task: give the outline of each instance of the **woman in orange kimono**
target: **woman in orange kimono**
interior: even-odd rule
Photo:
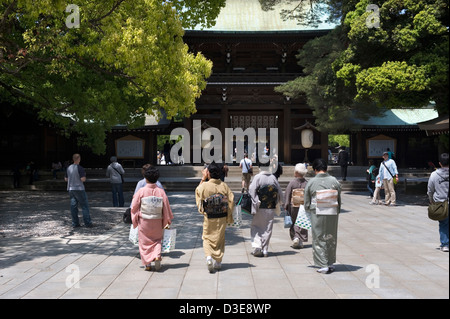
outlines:
[[[156,183],[159,177],[159,171],[155,167],[151,167],[145,170],[144,176],[147,182],[146,186],[138,190],[133,197],[131,208],[132,223],[134,228],[138,227],[139,249],[142,262],[145,266],[145,270],[149,271],[151,266],[151,262],[155,262],[155,271],[161,269],[161,253],[162,241],[165,227],[171,224],[173,217],[168,198],[163,189],[157,187]]]

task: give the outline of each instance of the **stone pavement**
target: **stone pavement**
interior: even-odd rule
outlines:
[[[121,223],[103,235],[32,238],[0,238],[0,299],[66,298],[94,299],[98,298],[225,299],[285,299],[289,298],[348,299],[394,299],[449,298],[449,254],[439,251],[438,223],[427,219],[426,207],[407,205],[401,202],[395,207],[371,206],[366,193],[343,193],[343,203],[339,223],[336,272],[327,275],[318,274],[313,266],[311,240],[300,250],[293,249],[281,216],[276,218],[268,258],[256,258],[251,255],[250,228],[251,217],[244,214],[244,225],[240,229],[228,228],[226,234],[226,248],[222,271],[211,274],[207,271],[202,246],[201,234],[203,217],[197,212],[192,192],[168,193],[175,216],[173,227],[177,229],[177,245],[174,251],[163,255],[163,267],[160,272],[144,271],[138,255],[138,247],[131,244],[128,240],[129,225]]]

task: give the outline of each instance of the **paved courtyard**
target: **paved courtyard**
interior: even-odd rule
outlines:
[[[0,238],[0,299],[59,298],[115,298],[208,299],[266,299],[309,298],[334,299],[449,298],[449,254],[439,251],[438,223],[427,219],[426,206],[408,205],[399,201],[398,207],[370,206],[366,193],[344,193],[339,225],[336,271],[329,275],[318,274],[313,266],[311,240],[300,250],[292,249],[288,231],[284,228],[282,216],[276,218],[268,258],[256,258],[251,255],[250,226],[251,217],[244,214],[244,225],[240,229],[228,228],[226,234],[226,248],[222,270],[213,274],[207,271],[202,246],[201,234],[203,217],[197,212],[192,192],[168,193],[175,218],[172,226],[178,230],[176,250],[163,255],[163,266],[160,272],[144,271],[138,253],[138,247],[131,244],[128,240],[129,225],[121,223],[102,234],[91,235],[76,231],[64,236],[9,238]],[[67,193],[54,192],[55,200],[47,203],[52,209],[66,211],[70,220]],[[109,193],[105,193],[105,202],[93,201],[91,206],[94,223],[96,212],[104,211],[110,200]],[[20,211],[21,204],[4,205],[0,203],[2,213],[9,209]],[[111,214],[122,214],[123,209],[106,209]],[[27,203],[22,209],[32,209],[32,203]]]

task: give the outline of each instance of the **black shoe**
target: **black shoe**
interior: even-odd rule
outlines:
[[[91,223],[89,224],[84,226],[88,228],[93,228],[94,227],[93,223]]]

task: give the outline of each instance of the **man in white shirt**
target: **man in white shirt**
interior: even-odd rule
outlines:
[[[389,153],[384,151],[383,156],[383,161],[380,166],[379,173],[381,179],[383,183],[385,190],[385,206],[396,206],[396,196],[394,184],[394,178],[396,184],[398,181],[398,172],[396,164],[394,160],[389,158]]]
[[[244,155],[244,159],[241,160],[239,167],[242,168],[242,192],[247,191],[248,191],[250,183],[251,177],[253,174],[252,160],[248,159],[248,155],[246,152]]]

